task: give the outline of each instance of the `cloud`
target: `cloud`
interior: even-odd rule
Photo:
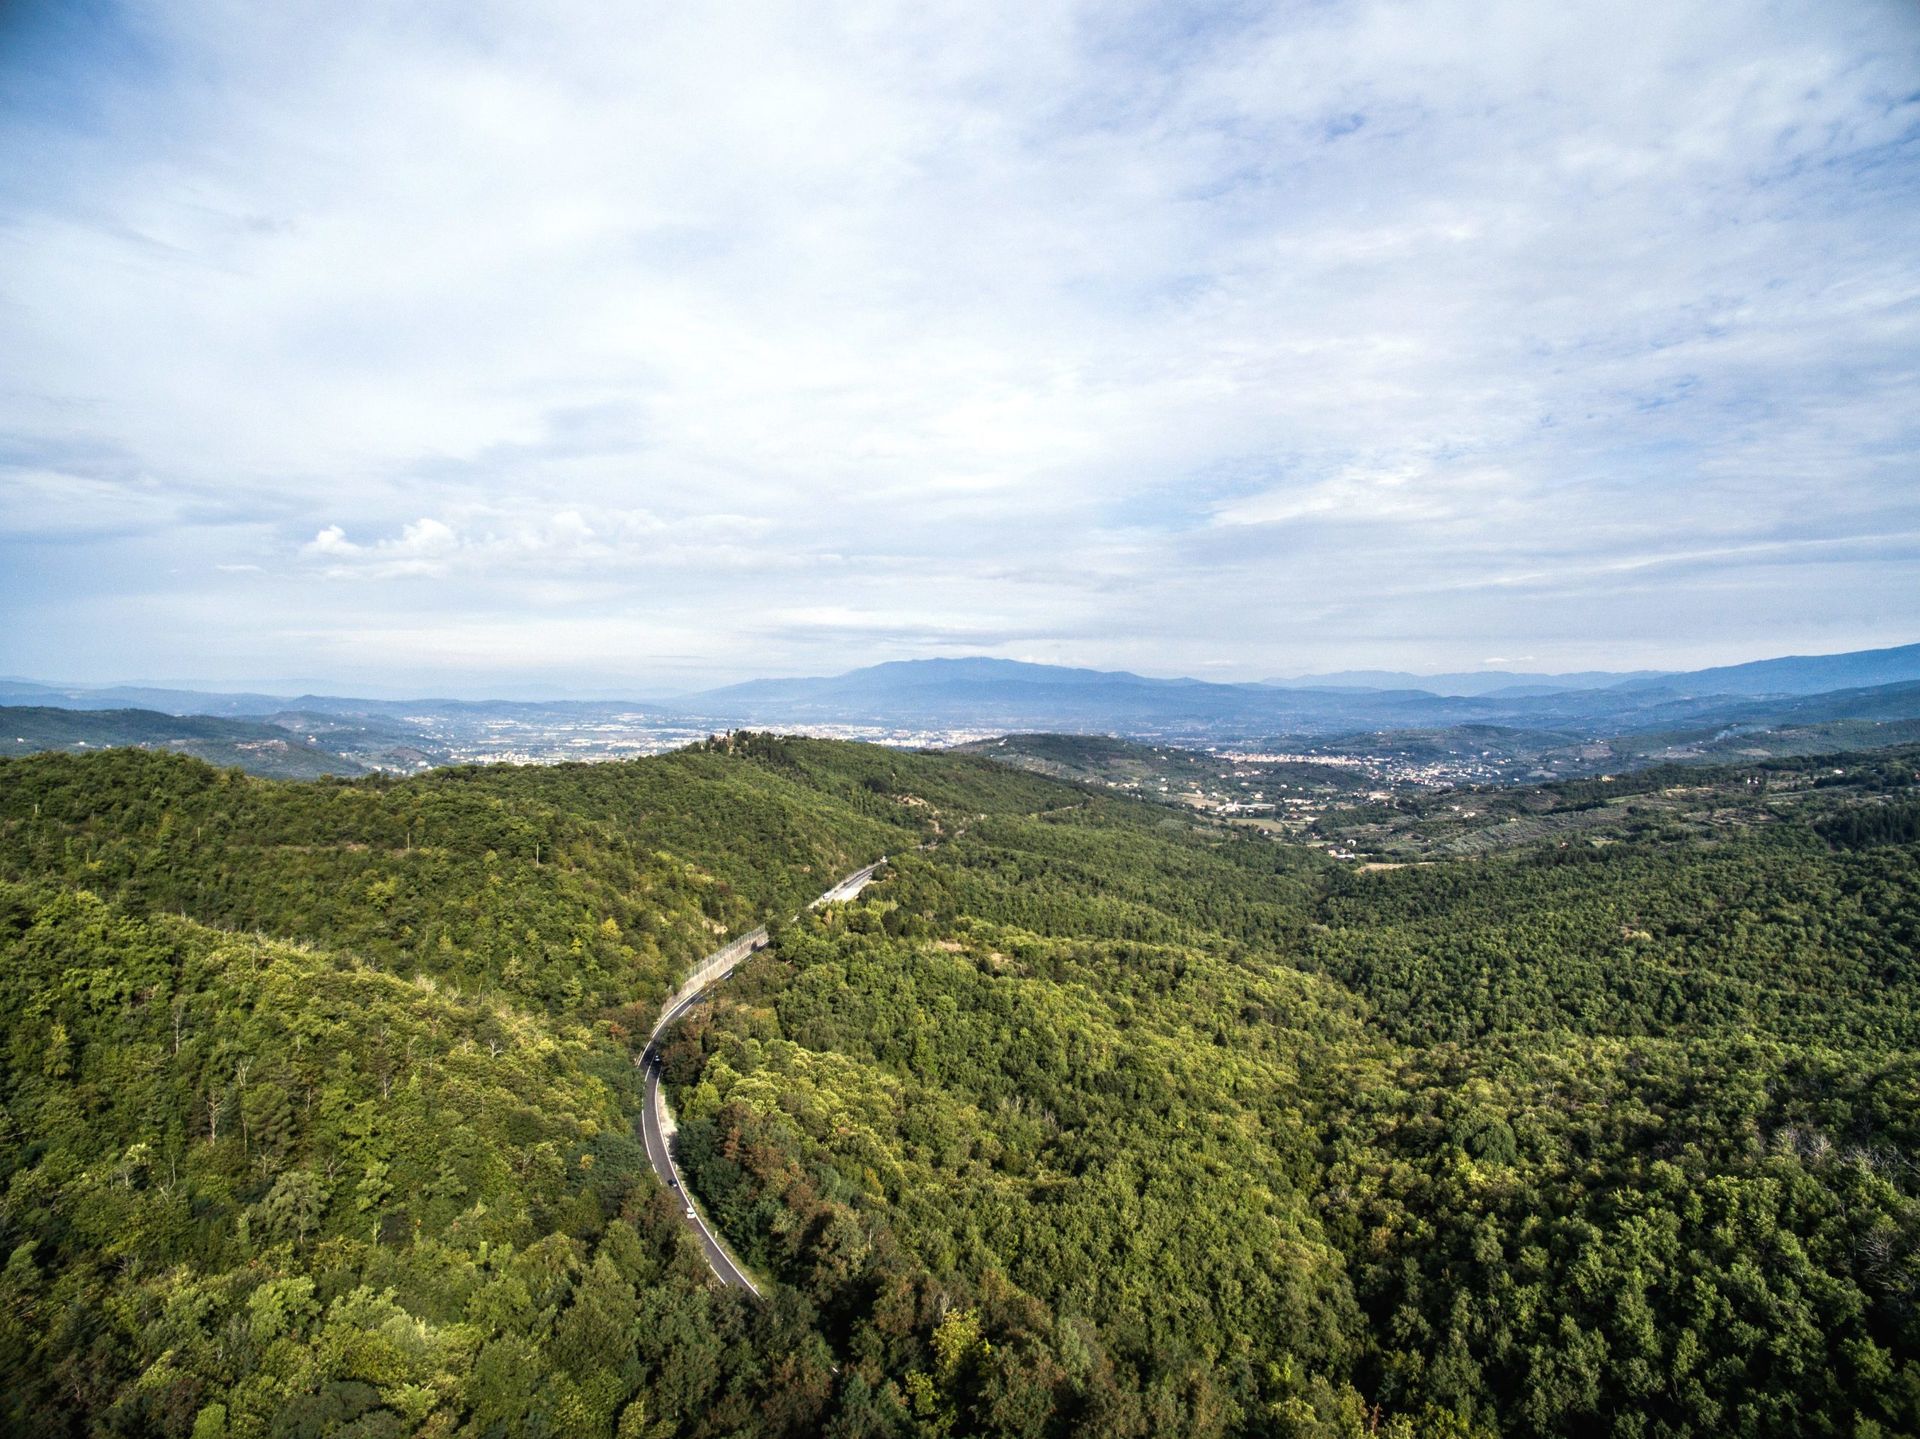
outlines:
[[[1,238],[0,535],[15,670],[98,650],[82,599],[141,589],[142,654],[248,676],[263,603],[337,617],[338,635],[455,633],[472,668],[508,615],[627,637],[633,669],[700,663],[671,616],[706,615],[712,680],[805,659],[829,667],[952,641],[1169,673],[1217,659],[1253,676],[1325,665],[1445,666],[1509,648],[1555,663],[1684,663],[1725,653],[1908,638],[1920,622],[1920,586],[1884,584],[1891,558],[1850,543],[1920,527],[1920,266],[1908,238],[1920,199],[1920,17],[1892,2],[1786,16],[1756,1],[1715,7],[1372,3],[1181,14],[1146,6],[765,4],[720,14],[649,9],[547,16],[484,0],[461,11],[184,3],[111,10],[97,33],[24,35],[0,61]],[[796,626],[770,616],[912,616],[911,622]],[[430,626],[394,630],[380,615],[426,608]],[[1532,587],[1526,614],[1482,598]]]
[[[352,540],[342,524],[327,524],[301,550],[301,557],[327,578],[357,580],[417,577],[484,576],[495,580],[589,574],[617,575],[647,569],[721,568],[756,562],[777,569],[780,559],[757,552],[752,543],[767,532],[770,522],[752,517],[726,514],[693,515],[670,521],[640,510],[596,512],[591,520],[576,508],[542,516],[491,505],[469,505],[456,522],[425,516],[402,525],[399,532],[364,544]]]
[[[1482,521],[1502,500],[1518,498],[1521,485],[1514,475],[1492,467],[1468,465],[1443,466],[1426,459],[1404,458],[1347,467],[1332,476],[1309,483],[1278,486],[1218,504],[1213,515],[1216,524],[1228,526],[1270,526],[1305,520],[1360,525],[1427,523],[1470,517]]]
[[[894,609],[857,609],[844,606],[827,605],[775,612],[764,618],[765,634],[785,641],[816,642],[822,641],[887,644],[889,653],[934,653],[975,652],[1048,637],[1048,631],[987,614],[976,614],[961,622],[941,612]]]
[[[428,516],[405,525],[400,535],[365,547],[350,540],[340,525],[328,525],[302,551],[308,556],[330,561],[328,574],[370,573],[381,577],[428,576],[446,574],[451,560],[463,548],[460,538],[450,526]]]
[[[330,525],[318,533],[307,547],[308,553],[325,556],[357,556],[365,552],[360,547],[348,540],[343,529],[337,525]]]

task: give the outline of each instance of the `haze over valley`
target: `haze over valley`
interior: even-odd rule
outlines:
[[[1387,778],[1431,784],[1482,779],[1537,778],[1646,761],[1893,742],[1920,718],[1920,644],[1881,651],[1774,659],[1687,673],[1501,676],[1490,686],[1465,676],[1382,675],[1366,686],[1350,675],[1233,685],[978,659],[891,662],[830,678],[756,681],[658,700],[495,701],[216,694],[126,685],[97,688],[0,679],[0,702],[14,712],[14,751],[124,743],[171,746],[269,774],[415,770],[435,764],[609,759],[664,752],[721,729],[753,726],[909,747],[945,747],[1016,731],[1104,734],[1235,754],[1286,748],[1369,760]]]

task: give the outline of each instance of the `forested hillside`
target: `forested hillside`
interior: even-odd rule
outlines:
[[[134,746],[191,755],[214,765],[240,767],[257,774],[285,779],[366,774],[368,767],[349,758],[314,735],[299,735],[272,723],[201,715],[178,716],[143,709],[89,710],[11,705],[0,708],[0,745],[8,756],[17,757],[48,750],[84,751],[109,747]]]
[[[1920,880],[1914,752],[1896,752],[1843,785],[1726,785],[1752,823],[1684,823],[1634,810],[1466,857],[1366,870],[1161,808],[959,757],[744,736],[637,763],[280,784],[140,751],[0,762],[0,1178],[0,1352],[8,1427],[23,1433],[216,1435],[619,1435],[1892,1434],[1920,1432]],[[635,1144],[636,1051],[676,976],[723,937],[772,917],[775,944],[670,1033],[665,1060],[689,1184],[769,1290],[764,1305],[715,1287]],[[859,902],[787,919],[832,878],[885,852],[892,862]],[[1585,803],[1551,795],[1524,816]],[[1383,834],[1429,818],[1374,817]]]

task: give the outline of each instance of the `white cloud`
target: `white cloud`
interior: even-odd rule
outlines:
[[[643,510],[595,511],[591,519],[576,508],[547,515],[487,504],[469,504],[451,521],[425,515],[370,543],[355,542],[340,523],[325,526],[300,551],[319,574],[332,579],[483,577],[498,581],[586,574],[615,574],[651,569],[718,567],[757,560],[777,568],[778,559],[757,555],[753,544],[770,530],[768,520],[729,514],[690,515],[669,521]]]
[[[306,548],[308,552],[315,555],[349,557],[363,554],[361,547],[347,539],[344,531],[339,525],[330,525],[319,532]]]
[[[150,642],[241,666],[263,596],[220,588],[260,565],[292,613],[340,613],[340,634],[380,632],[378,606],[423,607],[461,637],[498,632],[501,614],[614,629],[665,665],[690,652],[638,620],[689,604],[736,638],[710,664],[790,668],[797,630],[767,617],[910,615],[910,624],[812,625],[811,662],[856,663],[891,645],[1041,635],[1054,657],[1180,671],[1200,652],[1261,674],[1318,664],[1465,664],[1492,646],[1570,662],[1686,659],[1677,643],[1752,645],[1796,595],[1810,627],[1898,639],[1920,619],[1920,599],[1865,595],[1823,551],[1765,551],[1802,534],[1836,542],[1920,524],[1909,459],[1920,441],[1920,268],[1908,238],[1920,191],[1913,96],[1920,20],[1890,2],[1783,15],[1765,6],[1356,3],[1166,25],[1151,9],[959,4],[541,13],[483,2],[452,26],[428,12],[190,2],[130,11],[150,68],[62,56],[97,120],[80,129],[51,109],[0,111],[0,142],[24,162],[0,185],[1,435],[25,459],[0,496],[0,544],[98,543],[93,573],[143,576],[153,616],[175,595],[203,630]],[[1688,588],[1675,565],[1640,565],[1644,603],[1590,611],[1581,596],[1639,556],[1672,552],[1742,564],[1733,599]],[[75,652],[69,570],[7,587],[55,655]],[[1556,577],[1528,615],[1492,614],[1465,597],[1514,575]],[[1803,554],[1817,594],[1781,573],[1784,552]]]

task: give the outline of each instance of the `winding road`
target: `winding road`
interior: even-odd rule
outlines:
[[[681,1205],[684,1222],[693,1230],[711,1269],[723,1284],[743,1288],[758,1297],[761,1292],[701,1215],[677,1167],[672,1152],[672,1119],[661,1090],[661,1059],[657,1042],[666,1027],[706,996],[706,990],[729,975],[740,963],[770,942],[764,926],[728,943],[701,962],[667,1003],[636,1063],[644,1070],[644,1104],[641,1124],[642,1138],[650,1164]],[[885,862],[885,858],[854,872],[811,902],[810,909],[856,897]]]

